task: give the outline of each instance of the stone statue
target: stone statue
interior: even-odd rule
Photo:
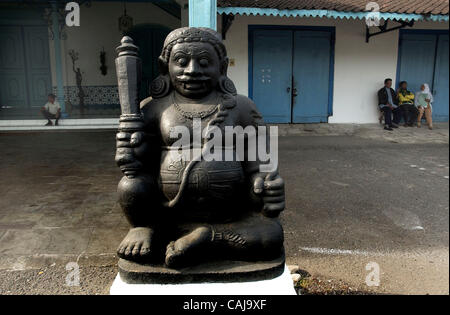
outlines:
[[[244,262],[266,262],[276,260],[279,271],[284,267],[283,230],[277,218],[285,206],[284,183],[276,169],[270,172],[262,172],[260,159],[209,160],[204,157],[185,159],[176,152],[181,149],[176,144],[181,135],[173,131],[181,126],[188,130],[190,141],[184,149],[194,157],[197,152],[205,153],[205,138],[196,146],[192,136],[197,126],[202,132],[220,129],[218,143],[225,143],[224,135],[227,127],[263,126],[263,120],[255,105],[249,98],[237,94],[234,84],[227,76],[228,59],[225,47],[218,33],[210,28],[185,28],[175,29],[166,38],[159,60],[160,74],[150,85],[151,97],[137,103],[141,66],[137,48],[129,37],[124,37],[118,49],[119,56],[116,60],[122,114],[117,139],[116,161],[124,175],[118,186],[119,202],[131,226],[130,230],[118,248],[120,272],[138,273],[149,266],[161,266],[167,270],[172,269],[178,270],[207,263],[220,263],[225,261]],[[235,146],[214,146],[214,152],[221,154],[227,151],[235,157]],[[245,154],[250,149],[246,141]]]

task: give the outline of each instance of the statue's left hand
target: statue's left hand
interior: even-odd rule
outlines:
[[[285,198],[284,181],[279,175],[277,171],[269,173],[259,173],[254,176],[253,181],[253,192],[257,195],[262,196],[264,206],[262,212],[265,216],[270,217],[277,217],[281,211],[283,211],[285,207]]]

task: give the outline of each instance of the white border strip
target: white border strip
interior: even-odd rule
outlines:
[[[48,130],[48,131],[53,130],[72,130],[95,129],[117,129],[119,124],[119,118],[98,118],[96,119],[61,119],[59,122],[59,126],[45,126],[46,121],[45,119],[35,120],[0,120],[0,131],[5,131]]]

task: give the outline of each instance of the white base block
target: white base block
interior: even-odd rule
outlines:
[[[283,274],[276,278],[269,280],[247,282],[225,283],[198,283],[176,284],[128,284],[122,281],[118,273],[110,289],[110,295],[296,295],[291,275],[286,265]]]

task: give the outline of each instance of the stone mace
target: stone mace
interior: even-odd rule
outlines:
[[[119,121],[119,131],[132,133],[144,130],[144,124],[139,105],[139,93],[142,75],[142,63],[140,58],[138,55],[139,48],[134,44],[132,39],[128,36],[124,36],[121,41],[121,45],[115,49],[117,50],[118,56],[115,60],[117,78],[118,80],[118,90],[121,109],[121,115]],[[135,177],[137,170],[133,169],[125,170],[125,175],[128,177]]]

